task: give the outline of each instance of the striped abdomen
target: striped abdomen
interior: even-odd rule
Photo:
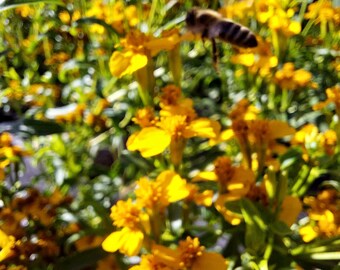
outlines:
[[[255,35],[246,27],[227,19],[222,19],[217,21],[209,27],[208,36],[210,39],[217,38],[235,45],[242,47],[249,48],[256,47],[258,44]]]

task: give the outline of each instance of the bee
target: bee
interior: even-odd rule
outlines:
[[[186,20],[187,29],[195,34],[201,34],[202,39],[209,39],[212,41],[213,53],[213,57],[214,65],[216,66],[218,55],[215,39],[219,39],[222,41],[227,42],[240,47],[247,48],[252,48],[258,45],[257,39],[252,31],[246,27],[239,24],[231,20],[225,18],[219,13],[211,9],[207,9],[193,8],[187,12]]]

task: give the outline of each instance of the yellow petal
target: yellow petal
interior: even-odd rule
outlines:
[[[272,120],[271,122],[270,120],[269,130],[270,128],[270,139],[274,139],[283,137],[288,135],[292,135],[295,133],[295,129],[284,122],[276,120]]]
[[[102,246],[103,249],[108,252],[115,252],[120,248],[121,244],[122,237],[123,235],[121,231],[117,231],[112,233],[103,241]]]
[[[120,78],[121,77],[128,74],[131,74],[136,71],[147,65],[148,60],[146,55],[138,53],[136,53],[132,51],[124,51],[126,52],[115,51],[112,55],[110,59],[109,65],[110,71],[112,75]]]
[[[314,229],[312,226],[308,225],[305,226],[299,229],[299,232],[302,237],[303,241],[305,242],[309,242],[316,238],[318,235],[318,234]]]
[[[130,140],[130,137],[127,142],[127,149],[131,151],[138,150],[140,151],[143,157],[149,157],[157,155],[161,153],[169,146],[171,141],[171,137],[168,133],[163,130],[156,127],[148,127],[142,129],[136,136],[132,136]]]
[[[170,202],[174,202],[183,199],[189,195],[189,191],[186,186],[186,181],[179,176],[179,175],[172,171],[163,171],[157,178],[157,181],[159,181],[163,187],[167,190],[168,200]]]
[[[202,181],[217,181],[217,177],[215,173],[216,172],[210,171],[212,172],[206,171],[205,172],[201,172],[195,176],[195,177],[191,180],[195,182]]]
[[[212,120],[208,118],[200,118],[195,120],[190,123],[189,130],[195,132],[195,135],[200,137],[209,138],[216,138],[219,134],[221,128],[220,124],[216,121]]]
[[[202,256],[198,257],[192,266],[192,270],[215,269],[213,270],[223,270],[227,269],[227,266],[226,261],[222,255],[217,253],[209,252],[204,252]]]
[[[295,34],[299,34],[301,31],[301,24],[298,22],[294,21],[290,23],[288,29],[291,33]]]
[[[164,264],[173,268],[174,269],[179,269],[180,255],[178,251],[179,250],[174,250],[166,247],[164,246],[154,244],[152,247],[152,252],[158,261]]]
[[[280,220],[284,222],[289,226],[291,226],[296,220],[302,209],[302,205],[299,199],[299,198],[291,196],[286,196],[282,203],[281,210],[279,217]]]
[[[120,249],[121,253],[122,253],[128,256],[134,256],[138,255],[143,243],[144,235],[141,231],[133,231],[124,228],[122,231],[124,232],[124,241],[122,246]]]
[[[249,67],[253,66],[255,62],[255,55],[252,53],[244,53],[246,54],[241,54],[234,56],[232,56],[231,61],[235,64],[240,64]]]

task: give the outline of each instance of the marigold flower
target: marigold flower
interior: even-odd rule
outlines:
[[[223,6],[219,11],[224,17],[229,18],[237,19],[241,20],[247,18],[251,18],[254,14],[253,4],[254,0],[249,0],[251,1],[244,1],[234,2],[230,5]]]
[[[337,137],[336,132],[332,130],[328,130],[322,133],[320,133],[317,127],[313,124],[307,124],[300,129],[294,136],[291,141],[292,145],[296,145],[302,148],[303,154],[302,156],[305,161],[308,161],[311,157],[315,157],[320,154],[325,153],[328,155],[332,155],[335,150],[337,143]]]
[[[103,241],[102,246],[105,251],[111,252],[115,252],[118,250],[122,253],[129,256],[133,256],[138,254],[142,246],[144,238],[144,233],[149,233],[150,231],[149,216],[143,212],[141,206],[133,203],[131,199],[126,200],[128,201],[118,201],[116,205],[111,208],[111,214],[110,216],[114,222],[112,223],[119,228],[123,228],[121,230],[112,233]]]
[[[4,168],[8,166],[10,163],[14,163],[20,161],[21,158],[27,156],[31,154],[29,151],[23,150],[20,146],[14,145],[12,143],[12,138],[9,132],[2,132],[4,133],[0,133],[0,168],[3,174],[4,172]],[[0,179],[5,177],[0,175]]]
[[[300,234],[305,242],[309,242],[317,237],[326,238],[336,236],[340,234],[340,212],[339,208],[340,202],[337,191],[333,189],[327,189],[322,191],[315,197],[311,196],[304,198],[304,203],[309,207],[308,212],[309,217],[310,221],[299,230]]]
[[[199,118],[189,122],[187,121],[187,117],[183,115],[174,115],[167,117],[161,117],[160,121],[157,125],[157,127],[149,127],[143,128],[140,132],[132,134],[127,141],[127,146],[128,150],[133,151],[137,150],[140,151],[143,157],[149,157],[157,155],[163,152],[168,147],[170,147],[171,156],[173,163],[178,165],[182,158],[182,153],[184,149],[186,140],[193,137],[214,138],[217,136],[220,130],[220,126],[218,122],[205,118]]]
[[[138,188],[136,189],[135,193],[137,197],[137,202],[142,206],[151,211],[150,213],[156,211],[156,213],[162,213],[169,204],[185,198],[189,195],[189,191],[186,185],[187,185],[186,181],[173,171],[163,171],[157,178],[156,181],[151,181],[145,177],[141,178],[137,183]]]
[[[108,24],[112,26],[118,33],[122,33],[126,30],[124,26],[125,24],[131,27],[135,27],[139,22],[136,5],[131,5],[125,6],[124,1],[115,1],[113,5],[109,4],[105,4],[103,0],[96,0],[92,1],[92,5],[90,9],[86,12],[86,16],[91,17],[95,17],[104,20]],[[90,28],[101,35],[105,29],[101,26],[98,27],[96,24],[95,28]]]
[[[132,118],[132,121],[137,124],[142,128],[148,127],[155,126],[158,120],[158,119],[154,114],[153,108],[149,107],[144,107],[146,108],[139,109],[136,114],[135,117]]]
[[[275,73],[275,82],[283,89],[292,90],[296,90],[296,89],[305,87],[311,83],[312,74],[309,72],[302,69],[295,70],[294,65],[293,63],[284,63],[283,68]]]
[[[336,15],[339,14],[339,8],[334,7],[332,6],[332,2],[328,0],[322,0],[324,1],[319,1],[312,3],[308,6],[308,10],[305,14],[304,17],[307,19],[312,19],[316,21],[316,23],[325,22],[329,22],[333,21],[339,24],[340,20],[339,16]]]
[[[334,86],[326,89],[326,91],[327,99],[323,102],[318,103],[313,106],[314,111],[315,110],[319,110],[325,107],[329,104],[334,104],[336,108],[337,115],[340,117],[340,85],[336,85]]]
[[[206,252],[204,246],[201,246],[198,238],[187,237],[185,241],[180,241],[178,248],[175,250],[159,245],[153,245],[152,251],[157,261],[162,263],[166,265],[172,269],[185,269],[200,270],[213,268],[214,269],[226,269],[226,262],[224,258],[220,254],[212,252]]]
[[[194,177],[193,181],[214,181],[218,182],[219,186],[219,196],[215,203],[216,209],[223,215],[226,220],[233,225],[237,225],[242,221],[242,216],[234,213],[226,208],[225,203],[228,201],[238,200],[239,199],[246,196],[255,182],[255,177],[252,171],[240,166],[236,166],[232,165],[231,159],[227,157],[219,157],[214,161],[215,168],[213,172],[205,171],[206,172],[201,172],[196,176]]]
[[[235,64],[240,64],[247,67],[251,73],[256,74],[257,72],[260,76],[265,77],[271,75],[270,70],[278,65],[278,58],[273,55],[269,42],[265,42],[260,38],[258,38],[258,43],[259,43],[257,47],[252,49],[239,49],[239,53],[231,57],[231,62]]]
[[[193,100],[191,99],[182,97],[182,93],[180,88],[174,85],[168,85],[162,88],[162,94],[160,97],[160,108],[161,106],[160,116],[166,117],[173,115],[185,115],[188,121],[194,120],[197,116],[197,115],[193,107]]]
[[[143,255],[141,256],[141,260],[139,265],[136,265],[130,268],[130,270],[155,270],[153,269],[162,270],[175,270],[175,268],[168,266],[162,262],[157,259],[153,254],[146,254],[148,255]]]
[[[256,119],[258,114],[259,114],[259,110],[249,102],[249,100],[245,99],[241,99],[233,108],[229,114],[230,119],[233,120],[240,118],[246,120],[252,120]]]
[[[195,203],[197,205],[202,205],[206,207],[210,207],[212,205],[214,192],[211,190],[205,190],[201,192],[200,193],[199,188],[197,185],[188,183],[190,184],[187,184],[187,189],[189,190],[189,194],[187,198],[186,199],[187,201],[191,201]]]
[[[275,31],[279,31],[283,33],[287,37],[294,35],[299,34],[301,30],[301,26],[299,22],[295,21],[290,21],[294,14],[294,10],[290,8],[286,12],[280,1],[274,1],[272,0],[268,1],[260,0],[255,3],[255,8],[256,12],[255,13],[259,22],[268,24],[269,28]]]
[[[165,37],[156,38],[150,35],[145,34],[136,30],[134,30],[127,34],[126,38],[121,40],[120,45],[123,49],[123,51],[115,51],[112,55],[110,59],[109,65],[112,75],[117,77],[121,77],[128,74],[131,74],[140,69],[144,67],[148,64],[149,59],[157,54],[162,50],[172,50],[176,44],[178,44],[181,40],[179,35],[176,35]]]

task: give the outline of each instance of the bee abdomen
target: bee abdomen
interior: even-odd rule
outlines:
[[[255,35],[247,28],[230,20],[224,19],[225,20],[221,20],[214,25],[215,26],[210,29],[215,29],[208,35],[212,38],[217,37],[224,41],[229,42],[232,44],[242,47],[250,48],[252,47],[256,47],[258,44]]]

